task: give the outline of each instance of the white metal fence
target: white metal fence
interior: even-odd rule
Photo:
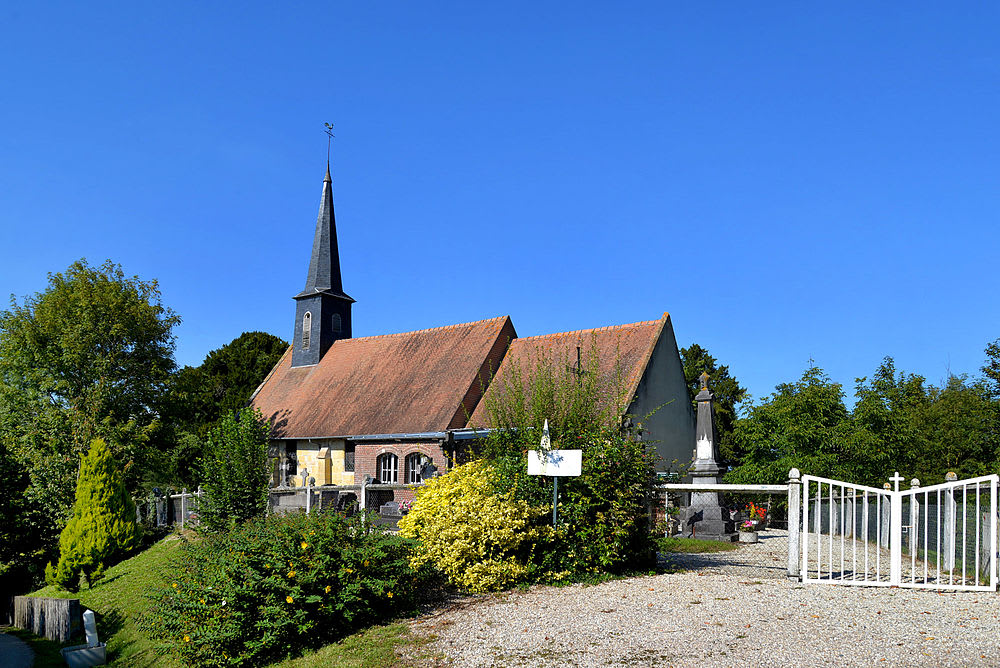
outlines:
[[[997,475],[922,487],[914,479],[909,490],[899,490],[899,474],[892,478],[893,488],[878,489],[812,476],[802,477],[803,513],[801,568],[803,582],[809,584],[833,584],[965,590],[995,590],[997,585]]]
[[[995,591],[998,584],[998,476],[993,475],[958,481],[951,473],[948,482],[922,488],[915,479],[908,490],[900,490],[898,473],[881,489],[814,476],[801,476],[796,469],[791,469],[787,485],[733,485],[663,484],[659,489],[671,492],[707,491],[734,494],[787,494],[787,576],[807,584],[831,584],[863,586],[893,586],[947,590]]]

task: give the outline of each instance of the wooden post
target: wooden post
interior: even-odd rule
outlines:
[[[789,471],[788,486],[788,569],[787,575],[789,579],[800,579],[800,541],[799,524],[801,516],[801,497],[802,491],[800,470],[793,468]]]

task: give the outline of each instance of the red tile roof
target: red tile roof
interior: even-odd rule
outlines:
[[[510,318],[504,317],[406,333],[339,340],[333,344],[317,365],[292,368],[290,347],[255,393],[252,402],[274,426],[274,436],[278,438],[315,438],[358,435],[431,432],[462,427],[481,396],[480,378],[488,379],[490,369],[497,367],[511,339],[517,337]]]
[[[589,355],[596,353],[598,372],[608,377],[620,373],[628,405],[633,397],[669,315],[665,313],[658,320],[514,339],[487,391],[487,397],[501,391],[514,375],[513,369],[519,366],[522,371],[529,370],[541,356],[556,363],[576,366],[578,345],[581,349],[584,369]],[[485,398],[479,404],[468,423],[472,426],[490,427]]]

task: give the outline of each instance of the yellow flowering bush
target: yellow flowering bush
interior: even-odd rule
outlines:
[[[419,541],[411,563],[415,568],[430,564],[443,572],[458,586],[473,593],[508,588],[529,579],[532,552],[535,546],[552,529],[531,525],[540,512],[529,507],[527,503],[494,493],[493,468],[482,462],[473,462],[456,468],[446,475],[432,479],[419,489],[412,509],[398,524],[401,535]]]

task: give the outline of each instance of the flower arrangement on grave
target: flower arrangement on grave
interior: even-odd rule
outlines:
[[[408,513],[411,509],[413,505],[413,501],[409,500],[401,500],[398,504],[399,511],[404,514]]]
[[[752,522],[754,528],[749,530],[756,530],[757,525],[763,527],[766,521],[767,515],[767,511],[765,508],[757,506],[753,503],[750,503],[746,508],[747,521]]]
[[[752,532],[756,531],[756,522],[752,520],[746,520],[739,524],[739,531],[744,532]]]

